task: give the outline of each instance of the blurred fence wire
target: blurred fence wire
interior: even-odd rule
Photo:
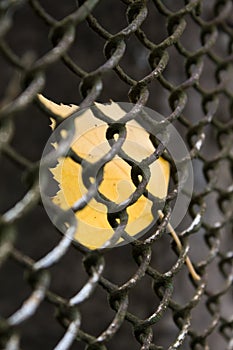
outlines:
[[[59,350],[72,348],[99,349],[133,348],[148,349],[233,349],[232,281],[233,275],[232,263],[233,259],[232,240],[233,196],[232,174],[233,164],[233,121],[231,117],[233,108],[233,29],[233,8],[231,0],[202,1],[198,0],[170,3],[166,1],[126,0],[115,2],[88,0],[73,4],[73,10],[57,19],[52,10],[64,6],[59,2],[49,4],[34,0],[1,0],[0,5],[0,39],[2,90],[0,105],[0,138],[2,199],[7,205],[0,218],[0,261],[2,272],[1,291],[6,291],[7,278],[13,282],[6,296],[2,296],[2,305],[7,302],[16,308],[9,314],[0,311],[0,349],[18,349],[27,344],[24,334],[28,321],[35,322],[38,333],[40,326],[34,319],[45,301],[53,307],[52,316],[47,326],[53,332],[52,322],[58,322],[64,327],[63,336],[61,331],[55,334],[57,345],[50,347]],[[22,154],[14,144],[14,136],[32,104],[41,116],[55,116],[39,103],[37,94],[45,91],[51,77],[48,71],[59,62],[67,68],[79,83],[81,99],[77,104],[81,107],[89,107],[95,101],[105,98],[133,102],[139,109],[145,106],[151,106],[166,116],[167,121],[175,125],[187,142],[194,169],[194,191],[180,235],[184,248],[179,252],[168,242],[156,250],[166,234],[164,229],[169,219],[176,191],[170,191],[167,197],[166,214],[153,235],[132,243],[130,258],[138,266],[123,283],[114,282],[109,269],[109,253],[98,251],[87,251],[77,245],[73,248],[76,253],[83,256],[83,264],[77,259],[82,275],[86,271],[87,280],[80,276],[70,277],[81,281],[71,297],[65,297],[52,285],[53,265],[62,264],[73,243],[66,235],[51,247],[53,231],[46,235],[48,251],[38,258],[24,252],[19,243],[28,239],[20,229],[23,224],[26,230],[29,213],[41,205],[38,179],[39,159],[33,161]],[[46,51],[38,55],[30,45],[23,51],[17,45],[17,31],[30,32],[26,19],[21,25],[25,28],[17,29],[17,12],[23,14],[29,7],[37,21],[46,24],[48,31]],[[95,33],[94,42],[100,38],[105,58],[94,70],[83,68],[77,58],[83,55],[76,40],[83,22],[88,24],[86,31]],[[14,187],[4,189],[4,163],[7,158],[8,169],[5,178],[12,177],[28,187],[16,201],[10,194]],[[189,250],[202,281],[196,282],[186,276],[184,265]],[[17,272],[8,265],[10,261],[23,269],[25,276],[21,285],[25,286],[24,299],[18,300]],[[103,320],[100,333],[88,331],[82,320],[86,318],[85,306],[90,302],[88,324]],[[131,304],[131,295],[140,285],[139,300],[144,298],[145,308],[141,314]],[[121,248],[117,248],[119,254],[114,273],[121,275],[126,267],[119,262]],[[121,329],[128,323],[134,332],[124,332],[124,346],[120,340]],[[34,147],[21,128],[24,149]],[[98,289],[104,289],[109,301],[98,300]],[[104,315],[106,307],[111,309],[111,318],[106,326]],[[118,21],[122,25],[122,13],[126,14],[127,23],[116,31]],[[93,43],[91,55],[100,59]],[[154,305],[150,295],[151,291],[155,295]],[[109,85],[120,85],[119,91]],[[84,38],[85,46],[89,45],[88,39]],[[18,303],[12,302],[15,294]],[[167,260],[167,266],[159,262]],[[18,167],[9,167],[11,162]],[[52,86],[56,91],[56,80]],[[150,301],[146,305],[147,293]],[[99,309],[99,316],[93,311]]]

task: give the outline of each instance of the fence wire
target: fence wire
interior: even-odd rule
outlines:
[[[166,1],[105,1],[91,0],[63,3],[32,0],[3,0],[0,4],[0,36],[2,89],[0,119],[0,131],[2,210],[0,239],[1,287],[0,348],[5,349],[36,348],[73,349],[185,349],[233,349],[232,287],[233,269],[232,230],[233,192],[232,177],[233,161],[232,84],[233,41],[231,0],[207,1],[199,0],[170,3]],[[43,146],[49,133],[47,126],[50,116],[57,117],[39,103],[37,93],[46,93],[59,102],[75,103],[82,107],[89,107],[95,101],[119,100],[130,101],[140,108],[148,106],[165,115],[168,122],[173,123],[187,141],[194,169],[194,190],[187,215],[179,230],[183,245],[182,251],[178,253],[165,232],[176,193],[175,186],[167,196],[166,215],[153,234],[124,247],[109,251],[88,251],[65,237],[60,237],[42,213],[38,180],[39,164],[39,153],[31,151],[39,143]],[[188,251],[201,278],[201,282],[195,281],[188,275],[185,263]],[[21,39],[28,35],[29,45]],[[77,81],[81,98],[77,97]],[[104,57],[98,52],[103,49]],[[158,155],[164,151],[158,148]],[[54,324],[61,324],[63,329]]]

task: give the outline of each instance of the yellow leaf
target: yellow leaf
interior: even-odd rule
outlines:
[[[106,139],[107,124],[94,116],[89,108],[83,114],[78,116],[75,120],[75,136],[71,145],[72,150],[81,157],[93,163],[100,159],[112,149]],[[100,247],[113,235],[114,231],[107,219],[107,208],[103,203],[99,203],[93,198],[86,206],[86,207],[75,214],[78,222],[78,227],[75,235],[75,239],[92,250]],[[53,198],[54,203],[64,209],[72,207],[87,191],[82,178],[82,166],[78,164],[69,157],[64,157],[59,159],[56,167],[51,170],[55,180],[59,183],[60,189]],[[131,168],[126,161],[116,155],[113,159],[104,166],[103,180],[99,187],[99,191],[110,200],[118,204],[126,200],[136,189],[131,178]],[[154,148],[149,138],[148,132],[141,127],[136,121],[132,120],[126,124],[127,137],[124,143],[122,149],[126,154],[137,161],[143,160],[154,152]],[[154,220],[151,212],[152,202],[142,195],[135,203],[127,208],[128,222],[126,226],[126,231],[129,235],[134,236],[151,225]],[[153,195],[162,199],[166,197],[168,188],[170,173],[169,163],[161,157],[150,165],[151,176],[147,188]],[[40,102],[54,113],[64,118],[66,118],[79,108],[74,105],[59,105],[50,101],[41,95],[39,95]],[[106,105],[96,103],[96,106],[106,115],[116,121],[126,114],[117,103],[112,102]],[[52,129],[55,129],[55,123],[52,119]]]

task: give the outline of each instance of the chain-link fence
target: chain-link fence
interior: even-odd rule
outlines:
[[[1,94],[0,130],[1,178],[0,287],[0,347],[4,349],[145,349],[233,349],[232,286],[232,222],[233,200],[232,171],[233,166],[232,139],[233,56],[232,5],[231,0],[201,1],[129,1],[102,0],[72,1],[2,0],[0,4]],[[139,111],[145,105],[165,116],[167,121],[176,127],[187,143],[194,170],[194,190],[186,217],[177,229],[182,241],[182,249],[178,252],[166,231],[176,193],[176,170],[171,164],[173,183],[166,200],[165,215],[150,234],[122,247],[104,251],[88,251],[73,243],[66,235],[61,237],[49,220],[41,203],[39,187],[39,160],[50,132],[49,117],[59,118],[39,102],[37,93],[42,93],[53,101],[88,107],[95,101],[131,101]],[[191,278],[185,265],[188,253],[202,279],[197,282]],[[123,231],[121,216],[113,228]],[[159,146],[155,153],[169,158]],[[140,190],[146,186],[141,179]]]

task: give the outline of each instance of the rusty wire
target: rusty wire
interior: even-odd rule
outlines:
[[[96,18],[93,13],[101,1],[95,0],[80,1],[75,11],[57,21],[37,0],[3,0],[0,4],[0,47],[2,58],[21,75],[21,85],[16,92],[11,87],[15,84],[14,75],[1,101],[0,122],[0,149],[2,154],[26,172],[30,179],[28,189],[21,199],[1,215],[0,252],[1,265],[12,259],[27,272],[25,283],[31,286],[31,293],[11,315],[2,315],[0,321],[0,347],[6,349],[20,349],[20,326],[37,312],[44,299],[56,308],[56,318],[64,328],[64,333],[53,349],[68,349],[74,344],[85,344],[86,349],[107,349],[110,341],[116,339],[118,332],[126,321],[132,326],[133,334],[128,335],[129,348],[133,348],[129,338],[135,336],[139,349],[216,349],[210,341],[212,333],[216,345],[220,336],[226,350],[233,350],[233,319],[224,315],[224,297],[231,290],[233,274],[232,265],[233,253],[230,238],[232,232],[233,200],[232,171],[233,167],[232,148],[233,125],[230,116],[232,112],[232,61],[233,57],[232,4],[230,0],[217,0],[208,5],[213,11],[212,18],[205,19],[203,13],[207,4],[202,0],[187,1],[177,10],[172,10],[162,1],[122,1],[126,10],[128,25],[114,34],[101,26],[101,18]],[[101,251],[89,251],[76,244],[75,249],[83,254],[83,263],[88,279],[72,297],[66,299],[50,288],[51,277],[50,268],[67,254],[72,244],[71,238],[76,226],[72,222],[69,232],[47,253],[39,259],[34,259],[15,247],[18,233],[17,228],[19,219],[27,218],[27,213],[40,204],[40,194],[38,180],[39,161],[33,162],[22,155],[11,145],[15,120],[21,111],[27,112],[29,105],[34,103],[43,114],[59,119],[38,102],[37,95],[46,87],[47,69],[60,60],[76,77],[80,78],[81,107],[90,107],[105,88],[104,78],[110,71],[114,71],[116,81],[121,80],[128,88],[128,100],[135,104],[136,111],[147,105],[149,97],[157,94],[152,84],[155,80],[167,94],[171,111],[166,120],[184,128],[192,160],[199,160],[205,181],[203,188],[194,190],[189,210],[189,221],[180,234],[183,244],[183,249],[166,271],[161,271],[152,261],[155,246],[163,236],[171,211],[171,204],[176,194],[175,186],[168,196],[165,216],[153,235],[132,243],[132,258],[138,265],[137,269],[125,283],[118,284],[105,277],[105,253]],[[14,26],[14,13],[28,4],[38,18],[47,25],[53,47],[39,58],[16,54],[8,42],[7,34]],[[83,21],[88,22],[89,28],[105,41],[104,50],[105,62],[93,71],[87,71],[78,65],[68,52],[75,44],[76,30]],[[99,286],[107,293],[114,315],[110,323],[98,336],[82,329],[82,312],[80,307],[91,298]],[[139,79],[133,78],[121,64],[127,48],[128,41],[133,35],[149,53],[148,58],[151,72]],[[151,305],[149,317],[142,318],[128,310],[131,293],[138,284],[143,283],[146,276],[151,280],[153,292],[158,296],[158,306]],[[196,268],[201,277],[201,282],[195,282],[190,279],[183,282],[180,276],[193,237],[199,235],[203,239],[199,239],[200,251],[205,245],[206,255],[196,262]],[[151,40],[143,26],[152,8],[160,17],[166,19],[167,37],[156,43]],[[171,47],[176,50],[176,54],[182,57],[186,78],[178,84],[165,72],[169,62],[175,59],[170,51]],[[157,329],[168,311],[176,326],[175,337],[169,339],[169,345],[162,345]],[[208,324],[197,331],[192,325],[192,313],[202,302],[209,315]],[[193,293],[189,300],[182,303],[174,300],[173,291],[176,282],[191,284]],[[187,49],[183,37],[186,32],[192,34],[191,20],[199,29],[199,47],[194,50]],[[185,109],[192,97],[189,91],[194,91],[200,97],[201,116],[189,116]],[[201,79],[210,61],[213,66],[214,87],[206,88]],[[215,290],[209,286],[213,277],[210,268],[215,261],[221,280]],[[216,206],[221,214],[221,220],[210,221],[206,211],[209,205]],[[208,140],[213,140],[217,151],[209,157],[205,149]],[[122,214],[117,229],[122,233],[128,219]],[[118,139],[113,146],[111,158],[122,148]],[[141,187],[135,195],[134,201],[146,185],[146,178],[142,177]],[[224,39],[221,43],[222,56],[216,49],[220,34]],[[229,117],[222,117],[221,110],[224,105]],[[231,182],[224,181],[226,171],[231,175]],[[207,199],[210,194],[216,195],[211,205]],[[127,116],[126,122],[133,118],[135,112],[131,111]],[[157,148],[157,156],[164,152]],[[81,202],[74,209],[81,210]],[[170,246],[167,253],[173,254]],[[227,235],[227,246],[223,247]]]

